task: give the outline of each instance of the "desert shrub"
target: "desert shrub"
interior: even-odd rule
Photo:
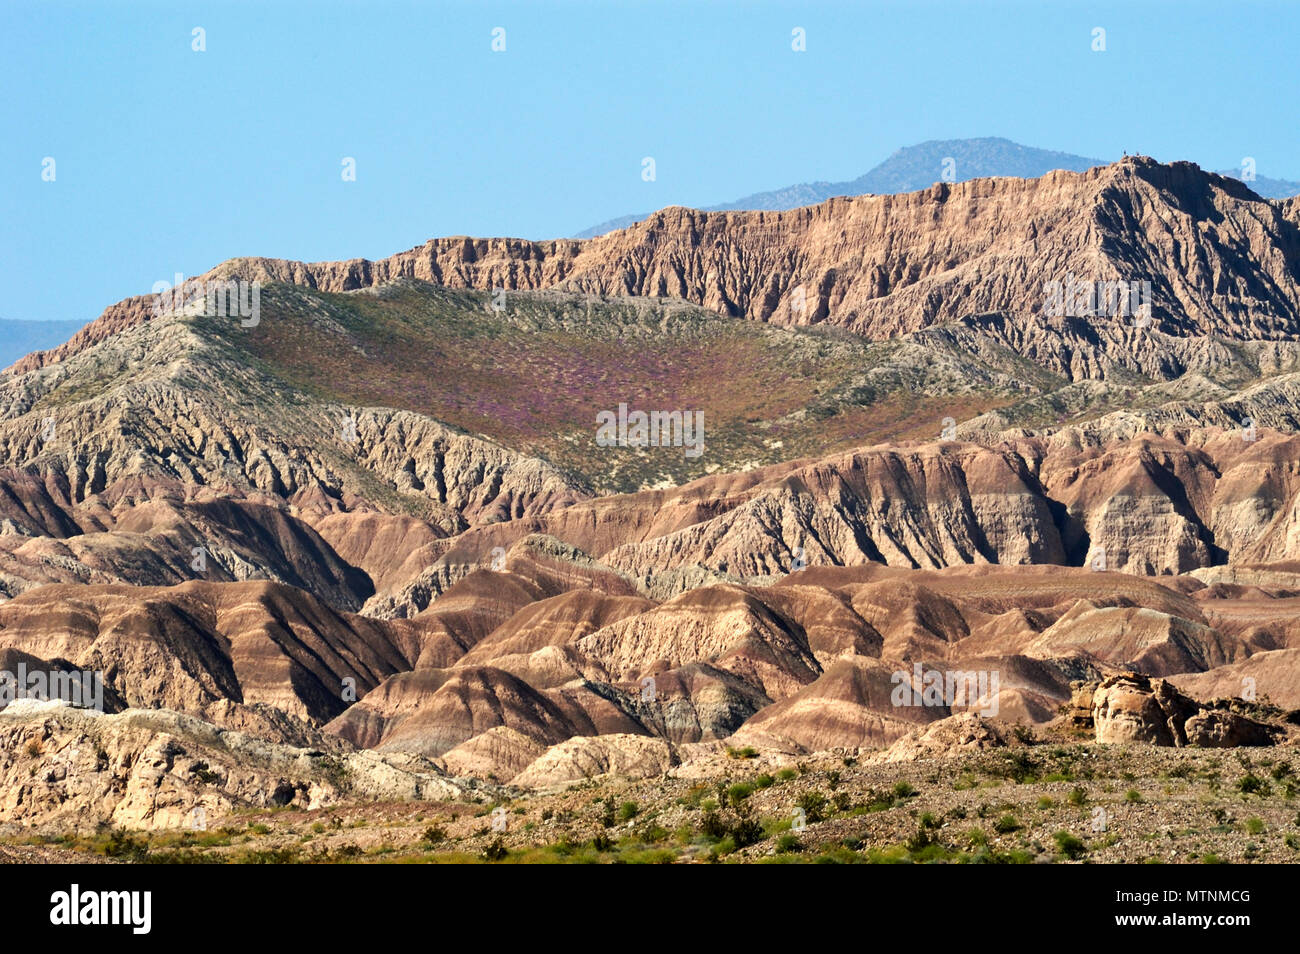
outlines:
[[[797,836],[788,832],[778,837],[776,843],[776,852],[780,854],[795,853],[801,851],[803,847]]]
[[[1053,837],[1059,851],[1071,860],[1076,860],[1087,852],[1087,846],[1083,841],[1068,831],[1057,831]]]
[[[804,811],[806,820],[810,823],[818,822],[826,818],[826,810],[827,800],[821,793],[814,791],[803,794],[796,803]]]
[[[935,839],[930,829],[924,825],[919,825],[917,831],[907,838],[904,845],[908,852],[915,854],[935,844]]]
[[[1252,773],[1248,773],[1239,779],[1236,785],[1237,790],[1244,795],[1249,795],[1253,794],[1264,796],[1270,794],[1271,788],[1267,782]]]
[[[995,831],[1000,834],[1008,834],[1019,830],[1022,826],[1018,820],[1014,815],[1007,813],[998,818],[993,826]]]
[[[704,797],[708,790],[707,786],[702,784],[698,784],[691,787],[684,795],[677,799],[678,804],[691,808],[699,808]]]
[[[148,846],[145,840],[134,836],[124,829],[114,829],[100,849],[100,853],[107,857],[136,862],[144,861],[148,854]]]
[[[726,822],[718,811],[706,811],[701,819],[700,828],[702,834],[711,839],[718,840],[725,838],[729,830]]]
[[[191,769],[191,774],[198,778],[202,782],[208,784],[212,784],[220,781],[220,775],[210,769],[207,763],[200,761],[195,764]]]
[[[1013,734],[1017,740],[1023,744],[1030,745],[1036,744],[1038,740],[1034,730],[1030,727],[1021,723],[1017,723],[1013,728]]]
[[[296,864],[299,859],[299,851],[295,848],[281,848],[279,849],[263,849],[247,851],[243,851],[236,855],[235,862],[242,864]]]
[[[745,783],[737,783],[729,787],[726,792],[727,800],[732,806],[738,806],[753,793],[754,788],[751,784]]]
[[[642,841],[649,844],[657,843],[666,840],[670,834],[668,830],[657,824],[650,823],[641,831],[639,836]]]
[[[994,764],[990,769],[990,773],[996,776],[1010,779],[1021,784],[1037,781],[1040,773],[1040,762],[1026,751],[1014,751],[1004,755],[1001,761]]]
[[[738,848],[742,848],[760,841],[764,838],[766,834],[761,824],[751,816],[745,815],[737,820],[731,829],[730,836]]]

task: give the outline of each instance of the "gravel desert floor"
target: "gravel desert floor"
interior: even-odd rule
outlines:
[[[882,763],[867,755],[829,753],[788,761],[734,749],[694,761],[664,776],[638,780],[594,778],[550,792],[508,793],[478,801],[346,803],[315,811],[284,809],[244,812],[214,820],[204,829],[146,833],[107,830],[93,835],[6,833],[0,862],[109,860],[155,863],[932,863],[1285,863],[1300,860],[1300,806],[1296,799],[1300,761],[1293,746],[1207,750],[1083,743],[1063,729],[1022,733],[1008,745],[932,759]]]

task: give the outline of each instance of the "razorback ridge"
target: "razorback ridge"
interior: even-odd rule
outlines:
[[[342,292],[414,278],[454,288],[522,290],[557,289],[611,296],[674,297],[725,314],[774,323],[837,325],[878,340],[973,316],[1001,313],[1011,317],[1016,330],[1003,333],[1024,355],[1047,346],[1053,331],[1099,343],[1090,323],[1043,315],[1048,282],[1149,281],[1154,330],[1175,335],[1295,340],[1300,312],[1300,245],[1297,200],[1265,201],[1239,182],[1182,162],[1164,165],[1141,156],[1082,172],[1054,171],[1038,179],[977,179],[901,195],[846,197],[786,212],[705,212],[672,206],[626,229],[588,240],[441,238],[382,260],[308,263],[262,258],[232,259],[199,278],[203,281],[234,277]],[[21,372],[60,360],[151,316],[151,298],[139,296],[116,305],[64,347],[28,357],[14,366]],[[1057,348],[1053,363],[1083,375]]]

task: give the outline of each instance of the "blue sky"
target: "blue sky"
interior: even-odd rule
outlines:
[[[74,3],[7,1],[0,43],[0,191],[2,318],[92,320],[106,305],[182,272],[189,277],[237,254],[317,260],[384,256],[444,234],[562,237],[616,215],[675,204],[706,205],[801,181],[854,179],[899,147],[930,139],[997,135],[1035,146],[1110,159],[1125,150],[1222,169],[1253,155],[1260,175],[1299,180],[1300,3],[1122,1],[1118,2],[688,2],[374,2]],[[791,51],[792,28],[806,30],[807,52]],[[356,158],[356,182],[341,180],[342,158]],[[492,29],[505,27],[506,51],[492,52]],[[1091,32],[1105,28],[1107,51],[1093,53]],[[642,181],[641,160],[655,158],[657,180]],[[191,50],[194,27],[206,31],[206,52]],[[55,158],[55,181],[42,181],[43,158]]]

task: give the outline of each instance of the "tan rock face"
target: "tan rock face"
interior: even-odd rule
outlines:
[[[531,736],[505,726],[498,726],[474,736],[447,752],[440,761],[451,775],[492,779],[504,782],[512,779],[549,749]]]
[[[1169,746],[1175,745],[1168,716],[1151,690],[1149,681],[1127,680],[1115,678],[1104,683],[1096,690],[1093,706],[1093,718],[1097,741],[1107,743],[1140,742]]]
[[[142,829],[204,828],[239,808],[291,805],[316,808],[331,805],[346,797],[440,799],[463,795],[467,786],[447,777],[431,763],[406,759],[390,761],[372,753],[359,753],[336,746],[330,752],[271,743],[167,710],[130,710],[114,715],[101,715],[54,704],[22,702],[0,712],[0,819],[9,823],[53,825],[71,831],[93,831],[101,825]]]
[[[513,779],[513,784],[530,788],[547,788],[601,775],[612,774],[633,778],[645,778],[664,774],[679,762],[672,746],[664,740],[632,735],[612,735],[573,738],[550,748]]]
[[[1182,441],[1147,433],[1116,440],[1072,428],[1048,438],[1017,439],[993,447],[951,442],[859,451],[699,480],[680,488],[578,502],[525,521],[468,530],[457,538],[457,548],[483,552],[542,531],[637,579],[651,579],[646,592],[656,592],[655,580],[681,573],[694,585],[711,581],[709,574],[735,579],[783,574],[793,568],[797,547],[809,566],[885,564],[928,569],[961,564],[1084,564],[1103,556],[1105,570],[1141,574],[1178,574],[1224,562],[1260,562],[1259,553],[1274,563],[1300,557],[1292,503],[1300,497],[1300,439],[1264,432],[1255,443],[1216,429],[1191,432]],[[399,598],[409,613],[426,605],[437,587],[412,588]]]
[[[1273,744],[1282,734],[1279,730],[1227,709],[1207,709],[1180,693],[1167,681],[1129,673],[1112,676],[1102,682],[1094,694],[1092,715],[1098,743],[1141,742],[1166,746],[1198,745],[1208,747],[1256,746]]]
[[[1181,691],[1202,699],[1249,697],[1268,702],[1289,710],[1300,709],[1300,648],[1290,648],[1256,653],[1241,662],[1214,668],[1201,673],[1184,673],[1169,678]]]
[[[901,738],[876,758],[885,762],[904,762],[953,754],[1002,747],[1009,744],[1001,729],[970,713],[939,720],[922,729],[918,729]]]
[[[1186,721],[1184,728],[1189,745],[1213,748],[1272,745],[1277,739],[1279,734],[1259,723],[1236,714],[1222,711],[1200,712]]]
[[[1072,684],[1072,690],[1066,714],[1072,727],[1079,728],[1093,729],[1093,702],[1097,688],[1096,684],[1081,681]]]
[[[1045,284],[1052,281],[1150,280],[1156,327],[1179,334],[1281,337],[1292,336],[1300,313],[1300,295],[1294,282],[1296,254],[1286,205],[1259,200],[1242,185],[1182,163],[1164,165],[1136,156],[1082,173],[1056,171],[1036,180],[990,179],[935,186],[912,194],[833,199],[820,205],[784,212],[707,212],[667,208],[627,229],[586,241],[444,238],[383,260],[309,264],[261,258],[231,260],[201,278],[236,276],[343,292],[411,277],[457,288],[566,289],[610,295],[669,296],[756,320],[795,324],[832,323],[880,339],[971,316],[1002,312],[1018,319],[998,331],[1022,352],[1034,350],[1071,378],[1091,377],[1121,359],[1109,355],[1136,340],[1119,322],[1104,322],[1100,349],[1095,321],[1068,318],[1044,320]],[[62,358],[151,316],[147,297],[116,305],[64,349],[19,363],[23,371]],[[1149,349],[1135,360],[1154,369],[1166,360]],[[1272,290],[1266,299],[1251,293],[1264,285]]]
[[[502,670],[468,667],[457,670],[423,670],[395,675],[326,729],[362,747],[440,756],[486,730],[504,725],[545,744],[553,744],[575,734],[575,728],[555,702]]]
[[[258,583],[221,584],[192,582],[171,588],[57,585],[39,588],[0,606],[0,647],[20,650],[48,660],[68,660],[70,668],[103,672],[106,686],[132,707],[165,707],[197,714],[226,714],[225,703],[266,704],[299,719],[320,721],[348,708],[347,689],[359,697],[388,675],[411,667],[419,645],[407,634],[380,622],[337,612],[300,590],[280,584]]]
[[[613,624],[577,641],[575,648],[616,681],[636,681],[657,671],[677,669],[688,663],[702,661],[739,676],[773,698],[781,698],[816,677],[819,667],[809,648],[806,635],[791,628],[787,620],[773,612],[757,598],[739,587],[705,587],[688,593],[643,614]]]
[[[893,706],[891,699],[895,685],[891,677],[895,668],[879,661],[860,657],[850,657],[836,661],[815,681],[793,696],[762,709],[747,721],[733,737],[735,744],[757,744],[772,747],[792,747],[797,751],[822,751],[841,746],[855,748],[875,748],[889,745],[921,724],[948,717],[949,707]]]

